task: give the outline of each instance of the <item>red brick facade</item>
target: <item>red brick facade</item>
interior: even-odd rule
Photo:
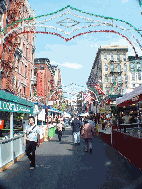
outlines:
[[[0,67],[2,68],[3,72],[3,74],[1,80],[1,89],[2,89],[16,95],[16,96],[20,96],[29,100],[32,98],[33,94],[34,62],[35,40],[35,34],[31,33],[27,33],[19,35],[17,35],[21,32],[26,31],[35,30],[34,26],[33,28],[23,27],[23,26],[29,22],[34,22],[30,20],[31,21],[25,21],[19,22],[8,27],[3,31],[5,32],[0,35],[3,37],[11,31],[16,28],[18,28],[13,32],[6,37],[0,45],[0,59],[1,63]],[[12,0],[14,1],[7,0],[7,8],[5,12],[3,14],[1,11],[1,15],[3,26],[3,28],[13,23],[18,20],[23,20],[21,19],[27,18],[34,17],[34,13],[32,9],[31,9],[27,0]]]
[[[50,61],[48,58],[35,58],[34,63],[35,67],[34,71],[35,83],[34,87],[35,93],[38,97],[41,97],[41,99],[40,101],[46,105],[47,105],[47,101],[54,101],[52,102],[56,103],[56,100],[61,100],[61,95],[59,93],[59,89],[58,89],[61,85],[61,74],[59,68],[58,69],[58,74],[57,71],[57,67],[55,66],[51,66]],[[43,71],[44,70],[44,89],[43,88],[44,97],[41,95],[39,95],[40,93],[41,92],[37,90],[41,88],[40,87],[41,84],[37,81],[39,81],[38,74],[38,73]],[[56,75],[56,79],[55,77]]]

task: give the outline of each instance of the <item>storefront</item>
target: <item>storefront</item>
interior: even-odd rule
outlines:
[[[0,170],[4,170],[4,167],[8,165],[9,163],[13,163],[15,160],[17,158],[22,154],[25,152],[25,147],[23,144],[24,138],[23,133],[19,131],[17,134],[17,136],[14,136],[15,131],[20,130],[17,128],[15,128],[15,123],[17,127],[17,125],[21,124],[22,127],[22,123],[20,122],[23,118],[23,117],[27,117],[28,120],[28,114],[33,114],[33,103],[19,97],[13,95],[4,91],[0,90],[0,121],[1,125],[0,129],[1,133],[0,148]],[[14,120],[14,116],[16,118],[16,116],[18,116],[18,122],[16,122],[16,119]],[[20,116],[22,118],[20,121]],[[8,137],[3,137],[6,136]]]

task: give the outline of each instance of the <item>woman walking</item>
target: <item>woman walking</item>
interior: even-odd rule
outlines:
[[[63,127],[61,121],[62,120],[58,120],[57,128],[58,132],[58,137],[59,141],[61,141],[62,131]]]
[[[81,132],[81,136],[85,141],[85,152],[88,152],[88,148],[89,148],[89,152],[92,153],[92,139],[94,134],[95,136],[95,131],[93,127],[88,121],[87,119],[85,120],[84,121],[84,125]]]

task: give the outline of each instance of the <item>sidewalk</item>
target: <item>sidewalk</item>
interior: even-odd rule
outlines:
[[[29,170],[29,161],[26,156],[22,157],[19,161],[0,174],[0,181],[2,185],[9,189],[59,189],[79,189],[77,188],[85,189],[89,187],[93,187],[95,189],[141,189],[142,185],[140,186],[142,182],[142,172],[136,167],[126,159],[119,154],[114,148],[102,141],[97,135],[93,140],[93,153],[90,155],[84,152],[83,140],[81,138],[81,143],[78,147],[73,145],[73,138],[71,128],[67,128],[62,137],[62,141],[58,143],[58,138],[56,134],[51,140],[52,141],[42,143],[40,147],[36,150],[36,170]]]

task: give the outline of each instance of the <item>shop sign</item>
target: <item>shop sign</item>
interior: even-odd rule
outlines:
[[[13,102],[0,101],[0,111],[12,112],[23,113],[32,113],[32,108],[18,104],[17,104]]]
[[[44,78],[45,70],[39,70],[37,73],[37,96],[41,96],[44,97]]]

